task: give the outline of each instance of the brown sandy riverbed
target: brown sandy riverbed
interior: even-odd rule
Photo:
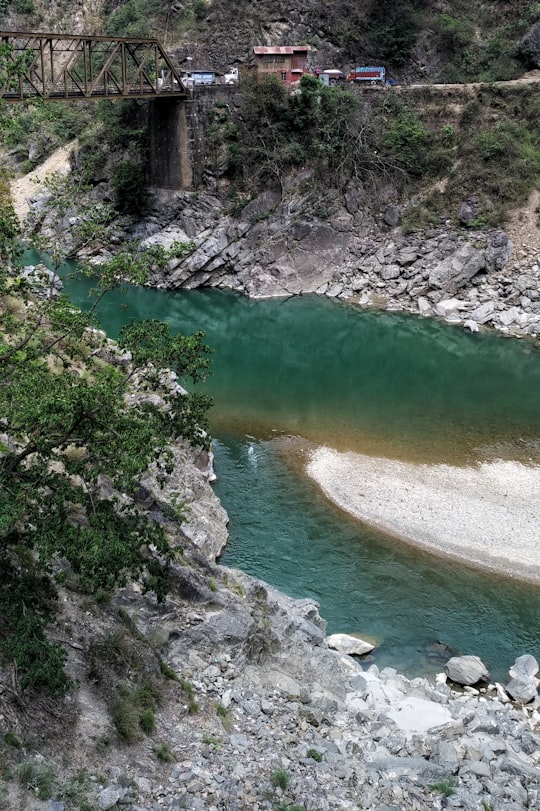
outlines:
[[[342,509],[366,523],[409,543],[486,568],[540,584],[540,466],[528,466],[512,461],[485,462],[475,466],[457,467],[444,464],[416,464],[373,457],[321,447],[312,452],[306,472],[319,484],[326,496]]]

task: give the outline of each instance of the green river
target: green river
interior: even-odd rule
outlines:
[[[114,338],[122,324],[131,319],[159,318],[183,334],[203,328],[214,351],[212,373],[203,387],[216,398],[211,417],[217,479],[215,489],[230,516],[230,542],[220,561],[268,581],[292,596],[316,598],[332,632],[357,632],[379,640],[370,661],[414,675],[442,669],[431,646],[440,641],[456,652],[478,654],[501,680],[517,655],[540,651],[540,588],[457,564],[405,545],[353,520],[332,505],[303,471],[308,449],[320,445],[407,460],[459,463],[500,457],[540,462],[540,351],[530,342],[469,333],[442,323],[401,314],[367,311],[316,296],[252,301],[221,290],[167,291],[130,287],[106,297],[99,309],[100,324]],[[87,306],[88,281],[66,279],[66,292],[82,307]]]

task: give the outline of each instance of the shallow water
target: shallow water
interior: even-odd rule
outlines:
[[[223,564],[239,567],[295,596],[311,596],[318,600],[331,632],[361,632],[381,641],[372,660],[412,674],[441,668],[429,658],[430,646],[439,640],[459,652],[479,654],[500,678],[517,655],[540,650],[540,589],[441,560],[372,531],[334,508],[303,474],[302,445],[319,444],[404,459],[461,463],[478,459],[503,457],[538,462],[540,458],[540,352],[531,343],[489,335],[472,335],[440,323],[404,315],[363,311],[315,296],[254,302],[216,289],[175,292],[131,288],[111,296],[100,308],[100,322],[113,338],[129,319],[160,318],[181,333],[203,328],[214,351],[213,372],[204,387],[216,398],[211,420],[216,452],[217,492],[230,515],[230,543],[222,558]],[[69,294],[84,306],[87,281],[67,283]]]

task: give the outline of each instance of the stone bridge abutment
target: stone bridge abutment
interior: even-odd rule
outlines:
[[[201,184],[204,167],[204,158],[207,142],[207,133],[210,114],[217,101],[232,102],[234,96],[238,91],[236,87],[218,86],[196,88],[188,99],[153,99],[149,106],[150,152],[149,174],[151,186],[159,189],[176,190],[188,190],[197,188]]]

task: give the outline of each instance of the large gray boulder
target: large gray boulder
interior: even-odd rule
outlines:
[[[529,654],[526,654],[516,658],[514,664],[510,669],[508,674],[512,677],[535,677],[539,671],[539,665],[535,657]]]
[[[466,656],[453,657],[446,663],[445,670],[448,676],[453,682],[463,685],[473,685],[480,681],[486,681],[489,677],[489,672],[479,657],[468,655]]]
[[[471,243],[464,243],[456,251],[437,265],[429,274],[429,283],[431,287],[438,288],[448,293],[454,293],[468,282],[478,273],[486,269],[486,262],[485,251],[476,249]]]
[[[504,231],[496,231],[488,237],[488,245],[485,256],[487,264],[491,269],[500,270],[504,267],[512,255],[513,247],[512,242]]]
[[[326,637],[325,641],[328,646],[333,649],[349,655],[364,655],[370,652],[374,649],[374,645],[358,637],[352,635],[341,633],[336,633]]]
[[[539,666],[535,657],[529,654],[525,654],[516,659],[514,665],[510,668],[509,673],[511,680],[506,686],[506,690],[511,697],[516,701],[522,704],[527,704],[538,696],[538,688],[539,680],[535,677],[539,670]]]

